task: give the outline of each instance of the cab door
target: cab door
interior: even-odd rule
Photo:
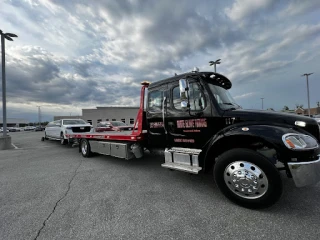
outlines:
[[[201,149],[212,136],[212,132],[209,128],[209,121],[211,120],[212,116],[211,108],[209,98],[200,82],[188,77],[188,89],[187,95],[189,99],[189,109],[182,107],[180,94],[179,81],[173,82],[169,85],[170,97],[170,102],[168,100],[166,129],[168,130],[168,141],[170,145],[175,147],[196,148]]]
[[[167,83],[156,88],[148,90],[148,100],[146,114],[147,121],[148,127],[148,142],[150,146],[162,148],[166,146],[167,135],[165,129],[166,110],[167,104]]]

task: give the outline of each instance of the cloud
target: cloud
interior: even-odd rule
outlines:
[[[241,99],[251,97],[251,96],[259,94],[256,92],[248,92],[250,93],[246,93],[241,95],[234,96],[234,99],[238,99],[236,100]]]
[[[279,16],[284,17],[290,17],[299,15],[303,14],[307,12],[312,12],[320,9],[320,2],[317,0],[310,0],[306,1],[292,0],[294,1],[290,1],[289,5],[287,5],[285,9],[279,13]]]
[[[256,96],[245,94],[257,92],[267,95],[260,87],[266,83],[276,89],[274,79],[281,77],[281,82],[292,82],[292,76],[299,75],[305,71],[315,71],[319,54],[320,24],[318,16],[319,12],[319,4],[317,0],[304,1],[246,0],[218,1],[213,4],[208,0],[201,0],[196,3],[191,0],[186,0],[183,4],[166,0],[158,2],[134,0],[126,1],[93,1],[80,0],[76,2],[60,0],[51,1],[41,0],[20,1],[16,0],[5,0],[1,3],[0,14],[1,29],[19,34],[15,41],[6,43],[7,61],[7,70],[8,104],[17,107],[23,103],[36,110],[37,103],[46,104],[60,111],[70,111],[69,105],[78,109],[106,105],[137,105],[139,101],[140,81],[147,80],[153,82],[191,70],[195,65],[204,71],[213,71],[208,65],[209,61],[221,58],[223,62],[216,68],[231,79],[238,99],[244,102]],[[278,102],[284,101],[278,91]]]
[[[225,12],[228,17],[233,21],[239,21],[247,19],[268,9],[277,1],[273,0],[258,0],[260,1],[252,0],[237,0],[231,5],[233,6],[225,8]]]

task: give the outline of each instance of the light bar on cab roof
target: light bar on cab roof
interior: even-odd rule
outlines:
[[[149,86],[150,84],[151,83],[147,81],[143,81],[142,83],[141,81],[141,85],[145,86]]]

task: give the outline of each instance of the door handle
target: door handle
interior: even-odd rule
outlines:
[[[162,107],[162,111],[163,125],[165,133],[166,135],[167,133],[167,131],[165,125],[165,109],[166,97],[163,98]]]

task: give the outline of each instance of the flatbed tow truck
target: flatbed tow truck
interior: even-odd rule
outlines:
[[[141,158],[147,149],[152,153],[161,150],[164,156],[163,167],[195,174],[202,172],[212,172],[216,183],[224,195],[230,200],[242,206],[249,208],[263,208],[271,206],[278,201],[282,193],[282,181],[279,171],[285,171],[288,177],[293,179],[297,188],[317,183],[320,179],[320,127],[315,120],[302,116],[269,111],[245,110],[235,103],[228,91],[232,85],[231,81],[219,73],[192,71],[153,83],[142,82],[140,105],[133,131],[125,132],[95,132],[67,134],[70,141],[77,141],[79,145],[79,152],[85,157],[90,157],[93,153],[97,153],[126,159]],[[146,106],[143,105],[147,96]]]

